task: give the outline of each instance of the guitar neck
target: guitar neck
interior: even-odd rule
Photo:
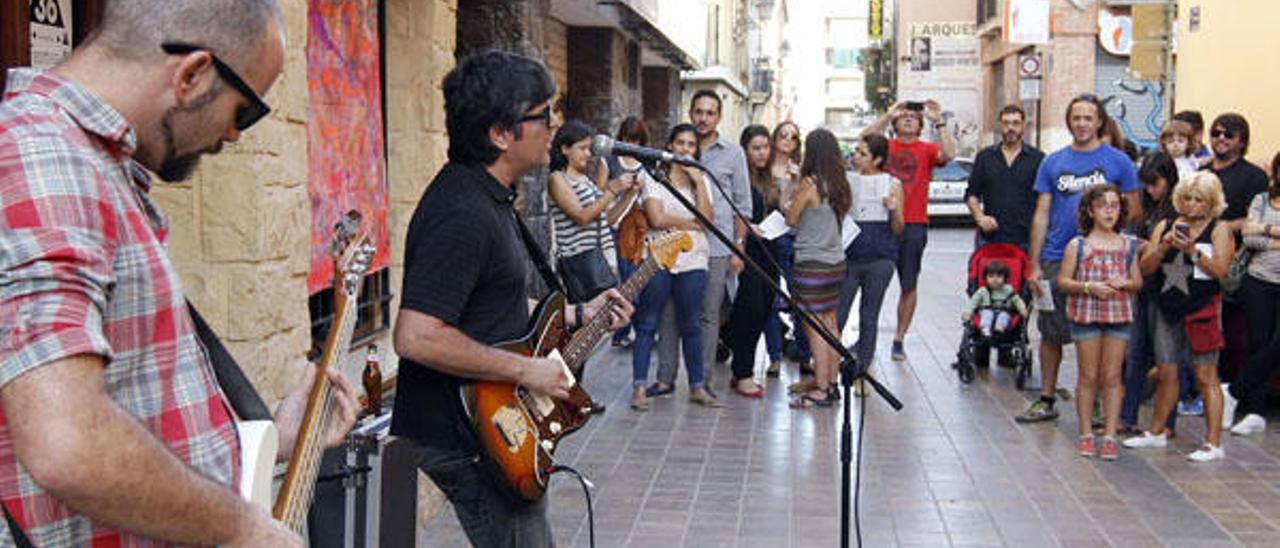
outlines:
[[[601,339],[608,334],[612,321],[611,314],[605,313],[599,313],[589,322],[575,333],[562,351],[562,357],[570,370],[577,374],[592,351]],[[633,301],[659,269],[659,263],[651,256],[645,259],[634,273],[623,283],[618,288],[623,297]]]
[[[328,428],[328,422],[334,402],[332,396],[333,386],[324,372],[349,348],[356,321],[355,299],[339,302],[335,322],[327,337],[322,358],[318,364],[315,379],[295,443],[287,471],[272,511],[274,517],[295,532],[300,532],[305,524],[319,470],[324,441],[323,437]]]

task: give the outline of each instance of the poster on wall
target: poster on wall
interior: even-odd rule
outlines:
[[[1004,39],[1009,43],[1033,45],[1043,45],[1048,43],[1051,35],[1050,28],[1051,9],[1049,0],[1008,0],[1005,6],[1003,21]]]
[[[900,65],[898,98],[902,100],[937,100],[949,125],[945,128],[956,138],[958,156],[974,156],[980,143],[981,119],[981,97],[977,91],[981,86],[980,44],[974,22],[952,21],[948,22],[918,22],[908,25],[909,61]],[[925,135],[926,139],[937,141],[938,135]]]
[[[348,210],[355,209],[363,215],[365,226],[378,250],[368,272],[373,272],[389,264],[387,215],[388,201],[384,147],[377,0],[308,0],[307,80],[309,101],[308,142],[309,181],[308,186],[312,210],[311,265],[308,281],[309,294],[313,294],[332,286],[333,268],[330,245],[335,225]]]
[[[71,0],[30,0],[30,66],[40,69],[47,69],[51,68],[71,53],[73,36]]]

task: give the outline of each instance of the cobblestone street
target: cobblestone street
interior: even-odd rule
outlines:
[[[1118,463],[1079,458],[1075,452],[1074,400],[1060,403],[1062,417],[1056,423],[1020,425],[1013,420],[1034,394],[1015,390],[1012,370],[996,367],[965,387],[950,368],[960,337],[958,314],[964,300],[964,265],[971,247],[970,230],[932,230],[921,285],[921,306],[907,343],[908,363],[896,364],[887,359],[898,289],[892,284],[881,319],[880,359],[872,371],[905,402],[905,409],[897,414],[876,396],[867,400],[861,495],[862,538],[865,546],[1188,546],[1275,545],[1280,521],[1280,440],[1263,435],[1246,439],[1227,435],[1225,461],[1195,465],[1183,459],[1203,438],[1203,420],[1185,417],[1168,449],[1140,452],[1123,449]],[[764,400],[748,400],[726,390],[727,366],[716,365],[714,386],[727,407],[713,410],[689,404],[684,386],[672,398],[655,400],[648,414],[629,410],[630,353],[608,347],[589,365],[587,389],[609,405],[608,411],[566,441],[556,456],[584,472],[594,483],[596,546],[693,547],[724,546],[838,546],[840,505],[839,410],[791,410],[784,389],[797,375],[793,364],[768,384]],[[588,546],[588,523],[580,485],[558,476],[550,493],[555,540],[562,546]],[[447,508],[418,533],[421,546],[466,546],[451,509]],[[1074,355],[1068,348],[1060,386],[1074,386]],[[765,359],[761,353],[756,372],[763,378]],[[1038,366],[1029,385],[1039,385]],[[853,324],[843,338],[852,342]],[[1143,407],[1143,426],[1151,410]]]

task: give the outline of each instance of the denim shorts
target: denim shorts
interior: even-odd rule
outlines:
[[[1131,328],[1131,323],[1115,324],[1084,324],[1071,322],[1070,329],[1071,337],[1073,341],[1078,342],[1086,341],[1092,339],[1102,337],[1126,341],[1130,340]]]

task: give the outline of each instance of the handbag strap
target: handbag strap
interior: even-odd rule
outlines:
[[[243,420],[272,420],[272,414],[253,385],[245,376],[242,369],[194,306],[188,300],[187,305],[196,330],[197,336],[204,347],[212,364],[217,381],[233,410]]]
[[[3,509],[8,528],[17,548],[34,548],[33,544],[27,536],[25,532],[12,516],[8,509],[6,504],[0,504]]]
[[[564,293],[562,285],[551,268],[545,255],[534,239],[530,231],[519,215],[512,210],[513,217],[517,225],[523,242],[530,257],[534,263],[550,291]]]

